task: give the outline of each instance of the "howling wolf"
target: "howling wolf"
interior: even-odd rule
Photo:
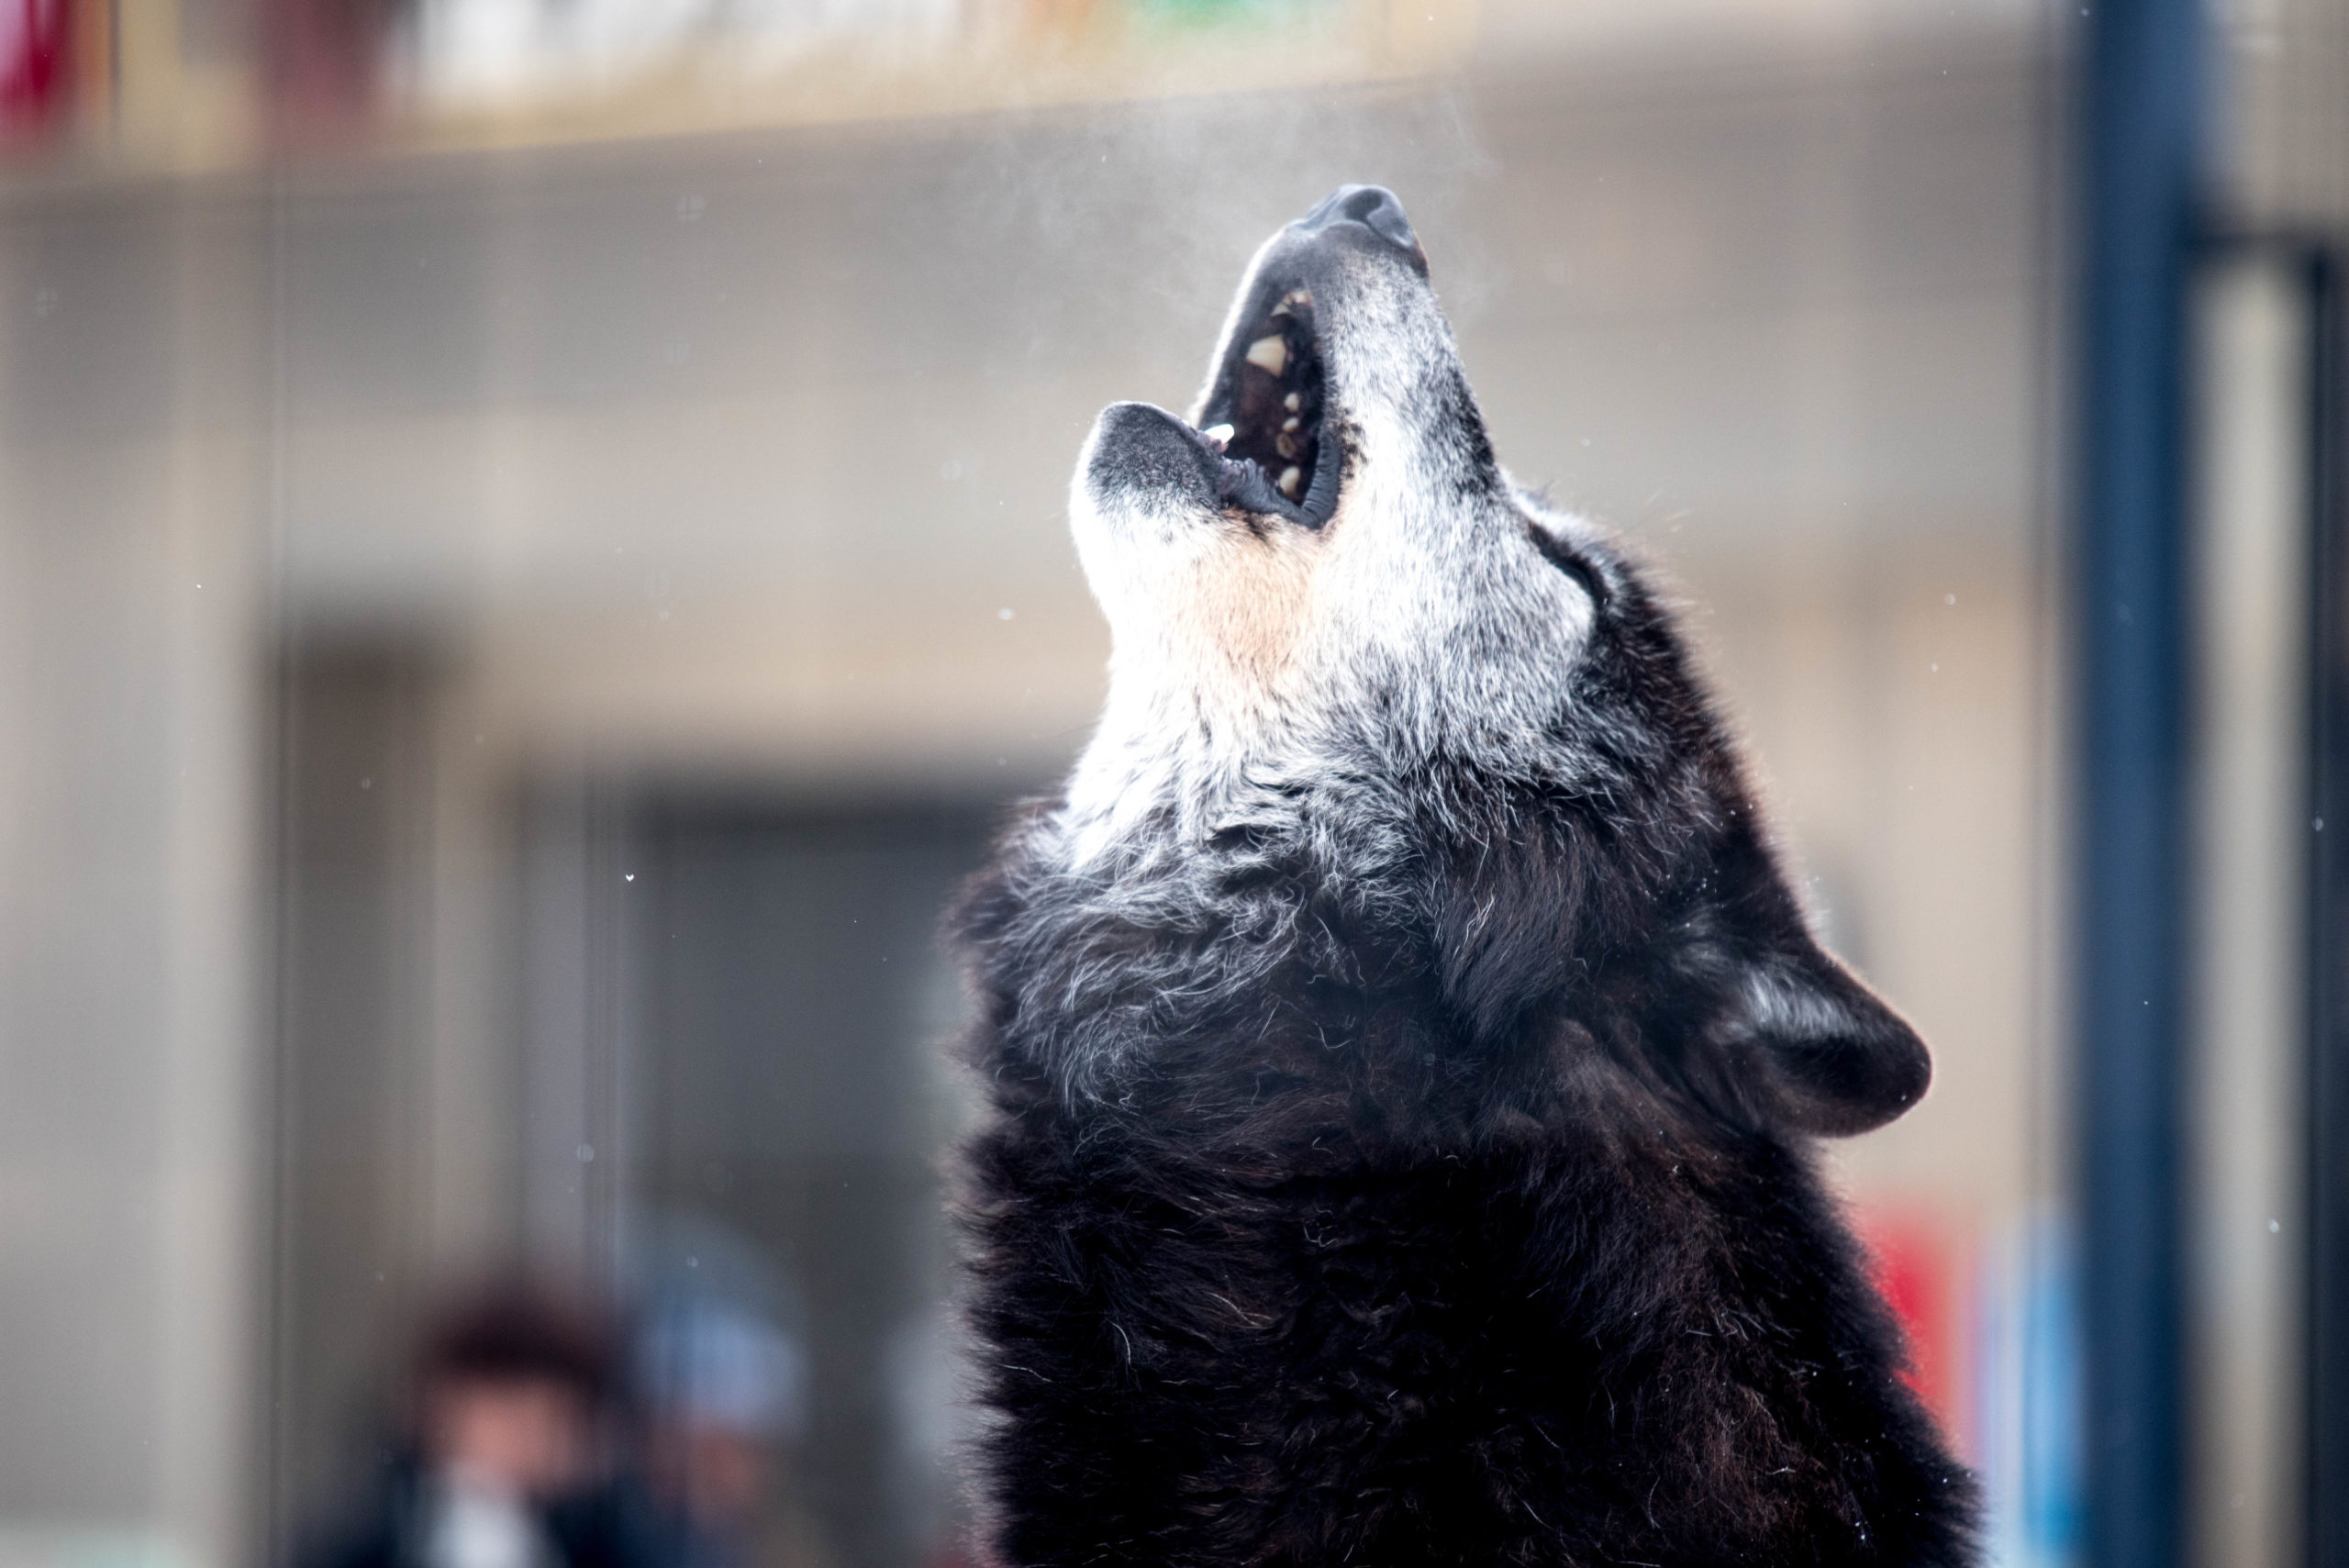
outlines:
[[[1239,289],[1192,421],[1132,402],[1103,412],[1079,457],[1070,511],[1085,573],[1115,634],[1111,687],[1100,726],[1062,794],[1027,813],[953,916],[981,1002],[967,1050],[991,1109],[965,1152],[961,1198],[985,1407],[983,1517],[988,1561],[1028,1568],[1319,1564],[1955,1564],[1975,1562],[1973,1487],[1900,1378],[1899,1338],[1813,1164],[1812,1140],[1874,1129],[1917,1101],[1930,1073],[1920,1039],[1811,937],[1736,757],[1660,600],[1618,542],[1517,489],[1497,462],[1410,223],[1386,190],[1345,186],[1264,244]]]

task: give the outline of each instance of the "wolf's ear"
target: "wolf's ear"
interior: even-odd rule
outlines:
[[[1931,1079],[1931,1057],[1915,1031],[1813,938],[1795,899],[1767,852],[1755,839],[1744,835],[1720,860],[1713,887],[1720,899],[1698,919],[1678,966],[1698,1012],[1696,1031],[1718,1054],[1739,1098],[1774,1122],[1821,1136],[1861,1133],[1896,1118],[1920,1099]]]
[[[1758,956],[1745,964],[1708,1031],[1723,1051],[1745,1089],[1776,1120],[1810,1133],[1837,1137],[1863,1132],[1894,1119],[1920,1099],[1931,1078],[1930,1056],[1913,1029],[1837,962],[1805,938],[1799,948]]]

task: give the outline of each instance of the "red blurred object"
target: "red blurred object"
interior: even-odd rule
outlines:
[[[21,133],[43,128],[59,119],[71,97],[72,77],[72,6],[71,0],[0,0],[0,131]]]
[[[265,61],[273,129],[282,145],[339,145],[364,133],[377,106],[385,59],[400,8],[399,0],[263,0]]]
[[[1952,1285],[1957,1272],[1945,1230],[1916,1216],[1867,1213],[1858,1216],[1857,1228],[1867,1252],[1872,1280],[1901,1326],[1911,1362],[1905,1378],[1945,1431],[1954,1439],[1961,1436],[1955,1396],[1961,1385],[1957,1362],[1960,1351]]]

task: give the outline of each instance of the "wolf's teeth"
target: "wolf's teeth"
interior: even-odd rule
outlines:
[[[1301,393],[1293,391],[1286,395],[1284,400],[1284,407],[1293,414],[1301,410]]]
[[[1246,362],[1257,365],[1277,379],[1286,368],[1288,351],[1285,339],[1276,333],[1258,339],[1251,344],[1245,354]]]
[[[1275,484],[1284,495],[1293,500],[1297,498],[1303,478],[1301,469],[1293,465],[1284,470]]]
[[[1300,450],[1297,441],[1291,434],[1284,433],[1275,436],[1275,448],[1283,458],[1294,460],[1300,456]]]
[[[1281,427],[1281,430],[1286,433],[1297,431],[1301,425],[1301,418],[1293,416],[1284,421]]]
[[[1227,447],[1235,433],[1234,427],[1227,422],[1206,428],[1201,433],[1207,440],[1219,450]]]

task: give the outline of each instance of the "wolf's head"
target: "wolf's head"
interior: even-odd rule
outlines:
[[[1100,923],[1163,917],[1186,927],[1209,976],[1183,979],[1198,995],[1269,973],[1271,959],[1208,951],[1212,931],[1264,954],[1338,918],[1388,944],[1383,973],[1419,973],[1466,1040],[1495,1048],[1551,1024],[1649,1067],[1718,1107],[1812,1131],[1854,1132],[1895,1117],[1923,1091],[1929,1062],[1916,1036],[1816,942],[1768,847],[1740,767],[1661,606],[1620,548],[1581,519],[1553,514],[1511,485],[1496,461],[1409,221],[1386,190],[1348,185],[1265,242],[1241,285],[1191,421],[1140,403],[1111,406],[1095,424],[1073,482],[1072,517],[1085,572],[1115,634],[1111,690],[1101,727],[1035,847]]]

